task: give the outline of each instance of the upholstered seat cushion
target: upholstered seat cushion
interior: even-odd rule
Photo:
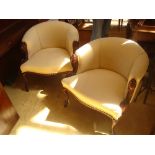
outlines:
[[[64,49],[58,48],[47,48],[39,51],[32,55],[30,59],[21,65],[21,71],[24,72],[32,72],[42,74],[48,74],[68,71],[72,71],[72,67],[70,62],[70,58],[68,53],[69,52]]]
[[[73,94],[84,104],[94,109],[102,112],[107,114],[108,115],[110,114],[114,119],[118,119],[120,116],[122,111],[119,105],[122,100],[124,99],[125,95],[125,91],[127,84],[127,79],[115,72],[104,69],[93,69],[95,70],[90,70],[71,77],[65,78],[62,81],[63,87],[67,89]]]

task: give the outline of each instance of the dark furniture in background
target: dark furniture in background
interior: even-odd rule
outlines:
[[[130,19],[129,21],[128,19],[127,30],[127,34],[126,32],[127,37],[132,39],[139,43],[145,50],[147,53],[149,57],[150,62],[148,70],[148,74],[145,78],[144,81],[144,85],[141,87],[143,87],[140,92],[144,92],[142,91],[146,89],[146,93],[144,99],[144,103],[146,103],[150,92],[153,91],[155,91],[152,86],[153,86],[153,82],[155,82],[155,78],[154,80],[155,74],[155,19]]]
[[[0,84],[0,135],[5,134],[9,134],[9,133],[17,121],[19,117],[19,116],[16,111],[11,102],[4,89],[1,83]]]
[[[8,84],[12,84],[16,78],[19,72],[19,68],[23,56],[20,49],[20,45],[21,39],[26,30],[28,29],[33,25],[41,21],[38,20],[36,19],[29,20],[31,19],[0,19],[0,80],[3,85]]]
[[[24,56],[21,51],[20,48],[21,43],[21,39],[26,30],[30,28],[33,25],[41,21],[35,19],[31,20],[17,19],[0,19],[0,134],[9,134],[9,133],[17,121],[19,117],[17,113],[5,91],[3,87],[3,85],[8,84],[12,84],[16,78],[20,70],[20,65]]]
[[[139,41],[143,41],[150,42],[155,41],[155,19],[130,19],[129,21],[128,19],[127,30],[127,38],[131,38],[136,41],[139,42]]]

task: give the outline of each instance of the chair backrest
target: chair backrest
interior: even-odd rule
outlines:
[[[43,22],[36,25],[35,25],[28,30],[23,37],[22,42],[26,42],[28,50],[28,57],[29,57],[39,50],[41,49],[48,48],[63,48],[69,51],[70,53],[71,54],[73,50],[72,47],[69,42],[78,41],[79,37],[79,35],[77,29],[72,25],[68,23],[59,21],[55,21],[49,20],[50,21]]]
[[[88,43],[77,50],[76,53],[78,56],[79,60],[78,73],[81,72],[92,69],[102,68],[106,69],[111,70],[120,74],[126,78],[128,78],[131,71],[135,64],[136,66],[138,62],[142,64],[140,65],[147,64],[148,64],[148,57],[146,53],[141,46],[134,41],[128,39],[116,37],[109,37],[107,38],[103,38],[97,39]]]

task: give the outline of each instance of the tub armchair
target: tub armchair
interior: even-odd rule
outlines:
[[[28,84],[26,76],[26,73],[32,73],[46,75],[52,75],[60,73],[70,72],[73,70],[70,58],[72,56],[74,49],[74,43],[78,41],[79,39],[79,34],[77,29],[72,25],[71,24],[60,21],[53,21],[49,20],[35,25],[28,30],[24,35],[22,39],[22,50],[25,54],[25,59],[24,59],[22,64],[20,67],[22,73],[25,80],[25,88],[28,92]]]
[[[148,56],[141,46],[134,41],[128,39],[116,37],[109,37],[97,39],[86,44],[81,47],[75,52],[74,59],[74,66],[76,69],[75,75],[62,79],[62,84],[65,90],[66,95],[65,106],[69,103],[69,96],[70,92],[81,104],[98,111],[106,115],[114,120],[114,123],[120,117],[125,107],[133,101],[136,94],[140,85],[141,81],[147,70],[149,62]]]

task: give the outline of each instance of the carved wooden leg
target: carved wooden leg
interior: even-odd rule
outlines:
[[[69,95],[67,89],[64,89],[65,96],[64,107],[67,107],[69,103]]]
[[[112,119],[112,134],[115,134],[113,130],[113,129],[116,124],[117,120]]]
[[[25,89],[28,93],[29,90],[28,85],[28,81],[26,77],[26,73],[22,73],[25,85]]]

